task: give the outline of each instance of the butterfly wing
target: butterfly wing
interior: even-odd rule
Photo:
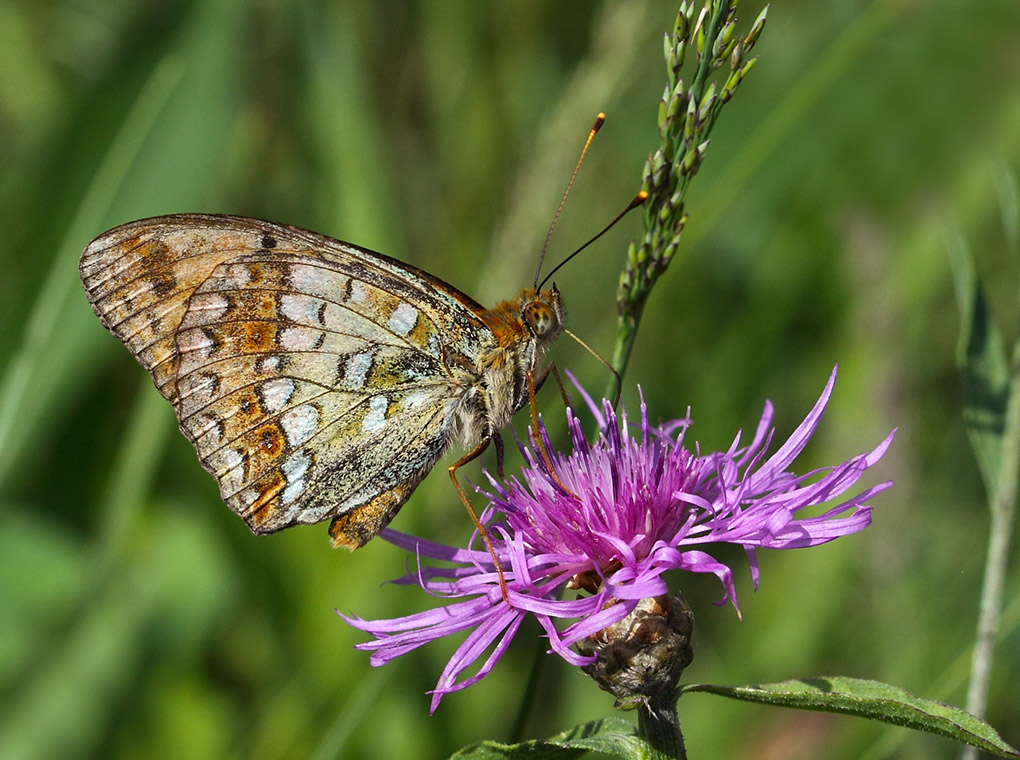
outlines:
[[[349,546],[361,546],[388,522],[447,447],[455,413],[470,385],[458,357],[477,356],[492,335],[477,316],[484,310],[465,295],[421,271],[384,256],[304,230],[246,218],[209,215],[176,215],[129,223],[106,233],[88,245],[79,267],[89,299],[104,325],[124,343],[151,374],[158,389],[175,407],[182,431],[193,442],[203,466],[217,478],[224,501],[258,534],[335,517],[334,540]]]

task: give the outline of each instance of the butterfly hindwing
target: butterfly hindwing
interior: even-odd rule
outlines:
[[[224,500],[259,534],[367,509],[373,515],[362,531],[354,519],[348,544],[359,545],[358,531],[373,535],[393,516],[449,444],[455,409],[466,389],[459,386],[456,357],[481,355],[493,337],[480,321],[481,307],[455,289],[395,260],[311,232],[258,220],[224,216],[182,215],[132,222],[102,235],[87,248],[81,262],[82,279],[97,315],[151,373],[159,391],[174,404],[182,430],[194,445],[205,468],[216,477]]]

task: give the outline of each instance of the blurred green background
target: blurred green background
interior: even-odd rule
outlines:
[[[391,618],[421,606],[420,593],[379,584],[402,573],[407,557],[381,541],[353,554],[329,550],[323,525],[256,539],[226,507],[146,375],[92,315],[77,279],[77,258],[88,241],[108,227],[140,217],[183,211],[238,212],[306,227],[411,261],[489,304],[528,284],[550,219],[594,114],[609,114],[552,240],[554,262],[607,222],[638,190],[643,160],[656,146],[656,108],[664,83],[662,36],[675,17],[675,2],[408,2],[23,0],[0,3],[0,257],[0,755],[5,758],[136,757],[440,757],[483,738],[505,739],[516,713],[538,629],[528,626],[492,676],[429,713],[427,695],[455,643],[441,641],[377,671],[352,645],[364,639],[333,612]],[[970,243],[1008,341],[1016,336],[1018,254],[1015,182],[1020,160],[1020,8],[1014,0],[775,0],[757,53],[760,61],[722,117],[689,199],[690,220],[680,258],[651,297],[626,384],[632,408],[640,382],[653,417],[671,418],[693,409],[692,439],[713,450],[756,422],[765,398],[775,401],[780,435],[788,434],[813,404],[834,362],[841,364],[836,394],[800,470],[844,460],[900,427],[895,445],[866,483],[892,478],[897,486],[875,500],[874,525],[866,532],[808,552],[761,553],[762,585],[756,594],[735,551],[744,623],[728,607],[712,607],[721,592],[713,577],[679,578],[698,618],[689,681],[750,682],[837,673],[892,682],[927,697],[963,704],[988,522],[984,494],[961,420],[961,389],[954,363],[958,326],[945,243],[954,229]],[[955,757],[954,744],[848,718],[779,711],[692,694],[680,706],[692,758]],[[558,276],[574,330],[606,356],[613,350],[616,277],[641,216],[635,213]],[[613,712],[611,698],[555,657],[547,657],[526,734],[537,738]],[[990,719],[1014,745],[1020,744],[1018,577],[1013,571],[992,686]],[[393,526],[452,544],[471,531],[444,475],[431,476]],[[606,383],[605,369],[566,339],[553,356],[596,392]],[[556,393],[540,399],[555,430],[563,416]],[[747,29],[761,6],[744,0],[741,29]]]

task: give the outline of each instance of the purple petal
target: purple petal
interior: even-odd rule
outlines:
[[[750,490],[755,491],[761,488],[760,481],[771,479],[774,473],[780,472],[786,469],[803,449],[816,428],[831,395],[834,385],[838,366],[833,369],[820,397],[807,416],[775,454],[762,464],[758,472],[749,479],[747,485]]]

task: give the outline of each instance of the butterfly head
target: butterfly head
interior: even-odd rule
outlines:
[[[564,312],[560,293],[554,284],[551,289],[539,291],[530,289],[526,289],[522,294],[520,301],[521,306],[520,315],[521,320],[528,331],[539,343],[547,343],[557,338],[563,329]]]

